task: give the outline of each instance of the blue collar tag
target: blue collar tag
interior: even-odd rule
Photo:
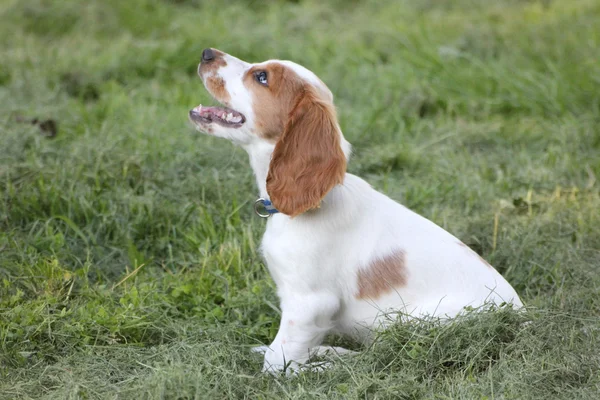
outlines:
[[[260,198],[255,201],[254,206],[254,210],[257,215],[262,218],[269,218],[270,216],[279,212],[272,204],[268,199]]]

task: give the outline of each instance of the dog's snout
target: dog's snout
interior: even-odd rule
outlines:
[[[202,52],[201,57],[201,61],[198,66],[198,75],[203,79],[206,74],[215,74],[217,70],[227,65],[226,58],[226,54],[222,52],[217,49],[209,48],[205,48]]]
[[[215,55],[214,51],[210,48],[206,48],[208,49],[204,49],[202,53],[202,60],[203,62],[207,62],[211,61],[215,59]]]

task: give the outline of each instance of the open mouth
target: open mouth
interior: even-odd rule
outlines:
[[[207,124],[213,123],[213,122],[226,127],[240,127],[245,121],[244,115],[236,111],[226,107],[206,106],[198,105],[198,106],[189,111],[189,116],[192,121]]]

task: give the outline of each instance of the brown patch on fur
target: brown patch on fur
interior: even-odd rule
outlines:
[[[494,269],[492,265],[490,264],[482,257],[469,247],[465,244],[461,242],[456,242],[462,247],[463,247],[468,250],[471,254],[475,255],[480,259],[482,263],[486,265],[490,268]]]
[[[225,81],[221,77],[211,76],[206,79],[206,86],[213,96],[216,99],[220,102],[227,105],[231,98],[229,93],[225,87]]]
[[[346,170],[346,159],[341,147],[340,138],[335,110],[332,103],[319,97],[312,85],[305,84],[299,94],[286,122],[282,135],[274,149],[267,178],[267,191],[275,207],[285,214],[294,217],[310,209],[318,208],[322,199],[334,186],[343,183]]]
[[[387,256],[374,260],[369,264],[367,268],[359,270],[358,275],[358,293],[355,297],[358,299],[377,299],[382,295],[391,291],[395,288],[400,287],[405,285],[407,281],[407,272],[405,266],[405,255],[402,250],[398,250]]]
[[[255,118],[255,124],[259,131],[260,136],[266,139],[276,140],[283,132],[290,113],[302,93],[304,84],[301,78],[294,72],[290,69],[278,63],[270,63],[265,66],[251,68],[246,74],[244,78],[244,85],[252,92],[253,98],[253,110]],[[264,70],[267,74],[268,86],[262,85],[255,80],[255,73]]]

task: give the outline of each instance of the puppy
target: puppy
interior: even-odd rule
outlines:
[[[507,303],[519,309],[523,305],[514,289],[492,266],[450,233],[375,190],[362,179],[345,171],[352,147],[345,139],[337,120],[331,91],[314,73],[291,61],[271,60],[256,64],[248,63],[218,50],[209,48],[204,50],[198,72],[207,90],[222,106],[197,106],[189,112],[189,118],[199,131],[229,140],[247,150],[259,191],[258,214],[268,218],[261,248],[270,273],[276,284],[282,312],[280,328],[273,342],[264,349],[264,371],[280,371],[288,367],[299,369],[313,353],[321,354],[329,348],[320,345],[327,333],[348,334],[359,340],[367,340],[372,329],[382,327],[391,320],[385,316],[392,311],[407,318],[429,316],[448,318],[456,316],[467,306],[476,308]]]

